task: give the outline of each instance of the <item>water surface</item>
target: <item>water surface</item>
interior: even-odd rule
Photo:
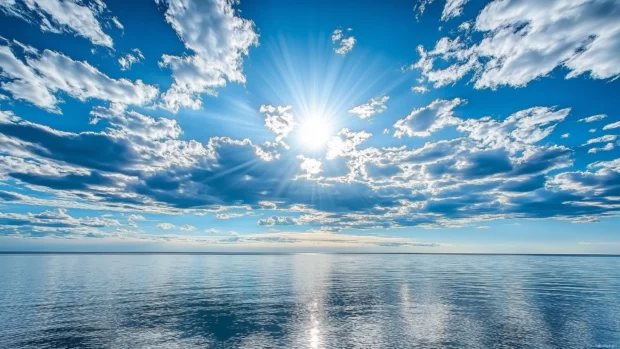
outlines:
[[[0,348],[323,348],[620,348],[620,258],[610,257],[458,255],[144,255],[0,255]]]

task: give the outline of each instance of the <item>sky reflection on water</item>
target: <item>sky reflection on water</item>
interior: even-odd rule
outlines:
[[[214,348],[251,348],[274,347],[316,348],[388,347],[403,348],[590,348],[605,346],[620,347],[620,258],[604,257],[394,255],[317,255],[0,255],[0,324],[0,348],[149,348],[156,347],[179,348],[205,347]]]

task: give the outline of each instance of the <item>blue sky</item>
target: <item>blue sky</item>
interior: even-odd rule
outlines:
[[[0,2],[0,242],[2,250],[375,251],[566,253],[620,253],[619,221],[620,199],[620,117],[617,112],[620,68],[620,5],[618,1],[453,0],[363,1],[131,1],[14,0]]]

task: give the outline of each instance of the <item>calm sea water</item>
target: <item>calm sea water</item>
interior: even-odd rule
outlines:
[[[620,258],[608,257],[406,255],[49,255],[0,255],[0,348],[340,348],[620,348]]]

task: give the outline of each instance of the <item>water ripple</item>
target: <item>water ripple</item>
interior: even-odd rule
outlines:
[[[316,255],[0,255],[0,348],[272,348],[594,348],[620,348],[620,257],[386,255]]]

